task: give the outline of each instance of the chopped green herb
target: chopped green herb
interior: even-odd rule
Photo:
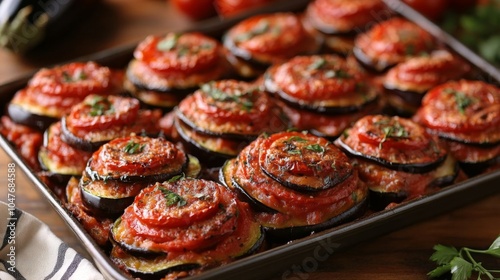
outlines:
[[[296,149],[291,149],[293,150],[288,150],[287,153],[291,154],[298,155],[302,154],[300,150]]]
[[[106,98],[101,96],[96,96],[89,101],[85,104],[91,106],[89,113],[92,117],[106,115],[115,113],[114,112],[114,107],[112,103]]]
[[[158,188],[162,193],[163,194],[165,199],[166,199],[166,204],[167,206],[171,206],[175,204],[179,207],[183,206],[187,204],[187,201],[182,197],[176,193],[169,190],[165,188],[158,186]]]
[[[454,90],[450,88],[448,88],[443,91],[446,93],[454,95],[455,101],[459,111],[462,114],[464,114],[466,108],[474,103],[474,99],[470,97],[469,97],[463,92]]]
[[[328,78],[332,78],[347,79],[352,78],[352,75],[350,74],[346,71],[342,69],[337,69],[339,70],[329,70],[325,72],[325,77]]]
[[[397,123],[391,125],[390,126],[388,121],[386,122],[382,120],[378,122],[375,122],[375,124],[383,125],[383,127],[381,128],[384,135],[382,140],[379,144],[379,149],[382,149],[382,146],[385,141],[389,138],[407,138],[409,137],[409,133],[401,124]]]
[[[293,136],[291,137],[287,140],[294,142],[307,142],[307,140],[299,136]]]
[[[320,57],[316,59],[308,66],[308,71],[312,71],[321,69],[327,65],[327,61],[324,58]]]
[[[256,36],[261,35],[269,31],[270,31],[270,25],[268,21],[266,20],[261,20],[255,27],[247,32],[239,34],[235,37],[235,41],[238,42],[243,42],[248,40]],[[280,33],[275,30],[276,28],[272,30],[273,34]]]
[[[212,98],[218,101],[226,102],[227,101],[236,103],[242,106],[245,111],[250,111],[253,107],[254,104],[250,98],[251,98],[255,90],[254,89],[243,92],[236,94],[231,95],[217,88],[211,83],[201,85],[201,90],[206,93]]]
[[[305,148],[308,150],[319,153],[324,153],[325,149],[321,145],[317,144],[313,144],[311,145],[307,145]]]
[[[137,143],[132,140],[131,139],[123,149],[124,152],[130,154],[135,154],[143,151],[145,144],[140,145],[142,144]]]
[[[183,173],[176,175],[169,179],[168,182],[175,182],[185,178],[185,174]]]
[[[180,34],[174,34],[170,36],[169,36],[158,42],[157,46],[156,46],[159,51],[169,51],[173,49],[177,44]]]

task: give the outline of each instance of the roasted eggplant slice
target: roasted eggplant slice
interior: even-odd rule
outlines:
[[[243,197],[247,197],[256,212],[257,220],[266,228],[285,229],[299,227],[307,229],[329,225],[328,221],[350,209],[366,198],[368,193],[366,186],[359,179],[356,172],[345,155],[325,139],[307,133],[295,132],[281,132],[267,136],[262,136],[251,143],[240,152],[237,158],[228,161],[221,171],[220,177],[230,188]],[[268,162],[274,153],[275,164],[290,162],[291,166],[285,165],[281,168],[275,169],[272,161]],[[268,175],[264,170],[274,175],[281,180]],[[303,230],[300,236],[309,234]],[[288,236],[292,239],[299,236]],[[297,159],[302,157],[303,161]]]
[[[368,77],[354,63],[335,55],[314,55],[312,56],[297,56],[282,64],[270,68],[266,73],[265,83],[267,91],[274,93],[281,99],[301,109],[305,109],[320,113],[335,114],[355,112],[359,110],[367,105],[376,101],[379,95],[377,87],[367,85]]]
[[[37,129],[41,131],[45,131],[51,124],[58,121],[59,118],[45,115],[40,115],[36,113],[32,112],[28,109],[25,109],[23,104],[17,104],[11,102],[7,107],[7,113],[10,118],[15,122],[21,124]]]
[[[448,82],[433,88],[426,94],[422,101],[422,105],[415,115],[414,120],[420,123],[433,133],[443,138],[446,145],[452,156],[462,163],[479,163],[494,162],[500,155],[500,89],[496,86],[480,81],[461,80]]]
[[[317,52],[321,45],[321,36],[309,33],[304,27],[301,18],[295,14],[291,13],[273,13],[275,14],[258,15],[247,19],[239,23],[228,30],[224,36],[223,41],[224,46],[229,50],[228,55],[228,60],[235,68],[240,75],[247,78],[255,77],[264,72],[267,66],[276,63],[281,63],[296,55],[312,54]]]
[[[236,193],[237,193],[239,198],[244,201],[248,202],[252,208],[260,212],[264,212],[277,213],[278,211],[269,207],[258,200],[249,194],[245,189],[241,187],[232,175],[237,164],[236,159],[231,159],[226,161],[219,171],[219,181],[227,187]]]
[[[411,199],[430,193],[436,188],[451,184],[457,176],[458,170],[455,159],[449,155],[445,147],[436,136],[428,133],[425,128],[414,121],[396,116],[370,115],[359,120],[339,138],[334,142],[341,148],[354,157],[361,180],[366,183],[371,192],[371,208],[377,211],[381,210],[390,205],[394,205],[404,200]]]
[[[412,173],[424,173],[434,169],[442,163],[446,157],[446,151],[432,135],[426,132],[425,128],[418,124],[410,120],[396,116],[370,115],[362,118],[358,121],[340,137],[336,140],[336,144],[350,154],[354,156],[361,157],[372,161],[394,170],[399,170]]]
[[[83,101],[85,97],[91,94],[97,94],[104,95],[117,94],[122,92],[123,75],[122,73],[100,65],[94,62],[75,62],[51,68],[44,68],[38,71],[29,81],[27,86],[16,93],[11,101],[12,106],[9,110],[11,115],[18,121],[30,126],[40,128],[45,128],[50,124],[51,120],[58,119],[69,113],[73,105],[75,105]],[[31,119],[36,122],[30,123]]]
[[[172,143],[162,138],[153,138],[142,136],[128,136],[130,137],[117,138],[102,146],[95,152],[89,160],[85,169],[87,173],[92,180],[119,180],[124,182],[145,181],[149,182],[166,180],[185,171],[188,164],[188,158],[186,154]]]
[[[85,168],[86,164],[92,153],[88,151],[81,150],[69,145],[62,140],[61,124],[60,122],[56,122],[49,127],[44,134],[43,144],[38,154],[38,158],[42,169],[49,171],[52,175],[59,178],[53,178],[65,185],[71,176],[80,176]]]
[[[353,171],[346,155],[325,138],[317,137],[313,135],[296,132],[295,133],[279,134],[272,135],[265,139],[260,145],[261,149],[258,160],[261,170],[268,176],[285,186],[300,192],[312,192],[325,190],[336,186],[351,176]]]
[[[242,141],[206,135],[200,133],[193,130],[188,126],[184,124],[181,120],[175,119],[175,127],[182,141],[185,145],[188,151],[199,158],[203,158],[206,165],[210,167],[220,166],[228,159],[237,155],[238,153],[247,143],[246,141]]]
[[[197,32],[177,33],[170,32],[164,36],[149,36],[139,43],[134,52],[134,58],[129,64],[127,70],[125,88],[134,96],[146,104],[168,110],[175,106],[189,93],[193,92],[201,84],[220,79],[226,76],[228,69],[228,64],[225,58],[223,48],[219,42],[212,38]]]
[[[414,114],[419,106],[424,95],[428,90],[445,82],[462,78],[471,70],[471,66],[453,54],[445,50],[432,51],[428,56],[413,57],[397,65],[389,70],[383,79],[383,85],[389,95],[388,101],[390,106],[399,111],[403,111],[406,115],[410,115]],[[392,101],[394,96],[403,102],[403,105]],[[401,110],[401,106],[407,108],[407,110]]]
[[[146,182],[125,183],[114,180],[93,180],[84,172],[80,180],[79,184],[82,200],[88,208],[92,210],[97,216],[116,217],[122,214],[124,209],[132,203],[136,195],[149,184]]]
[[[257,84],[234,80],[222,80],[215,82],[209,83],[202,85],[200,89],[193,94],[184,99],[179,105],[176,111],[176,116],[192,129],[204,134],[220,137],[238,139],[243,140],[254,139],[259,135],[265,132],[270,133],[285,129],[285,125],[280,118],[278,109],[273,101],[268,94],[261,89]]]
[[[398,63],[405,61],[406,59],[428,53],[436,48],[435,38],[423,29],[414,23],[402,18],[396,17],[377,24],[367,31],[358,35],[355,40],[355,45],[353,49],[353,54],[360,63],[368,69],[378,72],[382,72]]]
[[[237,200],[233,193],[223,186],[213,181],[197,179],[181,179],[176,181],[157,183],[142,190],[133,203],[115,223],[111,231],[114,247],[110,257],[118,264],[122,265],[130,271],[141,275],[158,274],[169,274],[172,268],[184,270],[188,273],[193,268],[200,269],[194,273],[240,258],[256,251],[262,246],[264,233],[260,225],[254,221],[248,205]]]
[[[332,228],[341,224],[351,221],[364,215],[368,209],[369,203],[368,197],[366,197],[361,201],[359,202],[351,208],[340,214],[322,223],[314,225],[301,226],[283,227],[277,227],[274,225],[264,226],[264,230],[266,231],[266,235],[272,240],[279,243],[285,241],[299,238],[308,236],[313,233],[322,231],[327,229]]]
[[[314,0],[308,5],[305,14],[305,20],[313,28],[321,32],[326,37],[324,43],[327,51],[337,53],[343,55],[347,55],[351,53],[354,43],[354,38],[357,33],[362,31],[373,22],[376,21],[375,15],[379,15],[383,12],[385,17],[388,10],[383,1],[379,0],[363,0],[359,1],[345,0],[336,1],[322,0]]]
[[[72,107],[70,113],[62,118],[62,130],[65,141],[74,146],[82,149],[91,150],[95,150],[107,142],[113,139],[128,136],[134,133],[138,134],[140,133],[153,136],[158,134],[160,130],[158,123],[162,115],[161,110],[148,110],[140,109],[140,102],[134,98],[118,96],[111,96],[89,95],[81,102]]]

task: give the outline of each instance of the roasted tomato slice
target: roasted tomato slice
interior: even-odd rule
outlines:
[[[466,62],[449,52],[444,50],[434,51],[428,56],[413,57],[389,70],[384,78],[384,87],[388,89],[395,89],[403,91],[408,91],[422,94],[434,87],[447,81],[461,78],[470,71],[471,67]]]
[[[351,175],[352,168],[346,155],[331,143],[324,138],[318,137],[313,135],[296,132],[290,132],[285,134],[275,134],[264,140],[261,146],[261,151],[259,157],[259,163],[262,169],[266,174],[282,184],[294,189],[301,191],[316,191],[330,188],[341,182]]]
[[[140,43],[134,52],[134,58],[145,63],[152,69],[158,72],[165,73],[173,73],[177,72],[190,73],[204,71],[208,70],[218,62],[220,57],[220,49],[219,44],[216,40],[201,34],[202,33],[169,33],[163,37],[149,35],[145,40]]]
[[[66,174],[78,176],[84,171],[88,160],[91,156],[93,154],[89,151],[80,150],[66,143],[61,136],[62,136],[61,127],[61,122],[56,122],[50,126],[44,135],[44,142],[39,154],[39,158],[43,168],[52,172],[62,174]]]
[[[107,94],[119,92],[121,89],[123,75],[115,73],[109,68],[101,66],[94,62],[75,62],[48,69],[49,68],[42,69],[35,74],[33,78],[29,81],[28,87],[46,94],[70,97],[83,97],[91,93],[98,94]]]
[[[241,22],[229,30],[224,37],[224,46],[232,52],[237,57],[247,60],[251,60],[268,65],[273,63],[282,62],[298,54],[314,52],[318,49],[316,42],[305,30],[299,17],[292,13],[274,13],[254,16]]]
[[[153,190],[143,192],[136,197],[133,207],[134,214],[144,223],[149,225],[160,226],[175,227],[186,226],[190,224],[204,219],[215,214],[218,210],[219,204],[221,200],[221,193],[217,185],[209,181],[200,181],[195,184],[187,185],[185,181],[183,184],[156,184]],[[157,206],[165,203],[166,207],[159,207]]]
[[[112,231],[113,239],[123,247],[134,248],[152,251],[168,253],[172,251],[201,250],[214,245],[224,237],[234,232],[237,221],[238,206],[234,196],[221,185],[213,181],[192,179],[182,179],[174,182],[157,183],[143,190],[136,198],[131,206],[127,208],[119,221],[115,225]]]
[[[429,52],[435,48],[435,40],[430,34],[414,23],[401,18],[393,18],[376,25],[368,31],[359,35],[355,41],[354,55],[362,64],[378,71],[382,71],[395,64],[403,61],[410,57],[417,56]]]
[[[339,208],[337,202],[345,199],[349,200],[350,196],[359,189],[361,194],[362,187],[358,186],[359,181],[356,172],[354,172],[344,180],[334,186],[324,190],[311,192],[311,188],[302,188],[298,191],[282,184],[269,176],[264,172],[259,159],[260,152],[265,148],[261,145],[265,142],[265,137],[260,137],[243,149],[237,158],[235,166],[230,178],[256,200],[270,208],[289,216],[289,218],[297,222],[297,225],[314,224],[323,222],[339,214]],[[340,162],[341,157],[335,158],[339,161],[333,161],[333,158],[327,156],[332,171],[336,165],[342,168],[346,168],[349,164],[344,162]],[[339,171],[339,176],[346,176],[346,174],[350,174],[351,170]],[[270,166],[266,168],[274,171]],[[312,149],[316,149],[316,146],[311,146]],[[291,172],[295,176],[299,174]],[[286,134],[291,132],[280,132]],[[326,177],[326,181],[331,180]],[[302,184],[305,182],[297,181]],[[287,152],[287,158],[290,158]]]
[[[130,124],[136,120],[140,106],[138,99],[116,96],[111,96],[89,95],[80,103],[74,106],[73,107],[70,113],[66,118],[66,126],[71,128],[73,130],[82,131],[80,130],[88,131],[106,129],[114,125],[121,126]]]
[[[187,158],[186,154],[172,143],[162,138],[154,138],[139,136],[128,136],[130,137],[117,138],[102,146],[94,153],[88,163],[86,170],[93,179],[118,179],[123,180],[144,178],[149,176],[164,175],[163,177],[169,177],[182,173],[187,164]]]
[[[274,104],[266,92],[262,91],[257,85],[241,81],[231,80],[223,80],[202,85],[200,90],[189,96],[179,104],[176,116],[195,130],[205,133],[219,136],[226,135],[245,137],[255,137],[264,132],[270,132],[279,130],[284,127],[282,123],[273,111]]]
[[[446,150],[438,144],[437,139],[426,132],[424,127],[411,120],[396,116],[370,115],[360,119],[338,139],[336,143],[350,153],[359,156],[370,159],[392,168],[406,168],[403,166],[408,165],[408,170],[413,170],[418,173],[427,171],[440,164],[446,158]]]
[[[315,0],[310,3],[307,8],[306,13],[307,18],[315,28],[326,34],[336,34],[349,33],[355,31],[364,29],[374,20],[376,15],[386,8],[384,2],[380,0]]]
[[[377,98],[378,92],[375,87],[365,87],[366,78],[357,67],[355,67],[345,59],[334,55],[314,55],[312,56],[297,56],[282,64],[272,68],[267,72],[265,84],[268,91],[277,93],[279,97],[287,101],[312,110],[321,111],[350,111],[357,110],[364,105],[373,101]]]
[[[422,101],[422,106],[418,111],[416,116],[423,125],[444,134],[451,133],[450,137],[459,140],[463,140],[475,143],[495,143],[500,141],[500,89],[493,85],[480,81],[472,81],[463,80],[448,82],[434,88],[428,92]]]

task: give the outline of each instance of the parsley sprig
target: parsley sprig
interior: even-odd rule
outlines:
[[[451,94],[454,96],[457,108],[461,114],[464,114],[466,108],[474,103],[474,99],[466,95],[464,92],[455,90],[450,88],[448,88],[443,91],[446,93]]]
[[[166,201],[166,205],[169,206],[173,206],[175,203],[179,207],[183,206],[187,204],[187,201],[182,197],[178,194],[167,189],[163,187],[158,186],[158,191],[159,189],[162,193]]]
[[[137,143],[132,140],[130,140],[123,149],[124,152],[130,154],[135,154],[143,151],[145,144],[140,145],[142,144]]]
[[[107,98],[100,96],[95,96],[95,97],[88,101],[86,104],[90,106],[90,109],[89,114],[94,117],[97,116],[107,115],[115,113],[113,104]]]
[[[399,123],[390,124],[389,121],[383,120],[376,122],[373,124],[378,125],[383,127],[381,129],[384,134],[382,139],[379,144],[379,149],[383,149],[382,148],[383,143],[387,141],[387,139],[391,138],[398,139],[405,139],[409,138],[409,134],[408,130]]]
[[[428,273],[428,276],[432,278],[436,278],[450,272],[452,276],[452,280],[466,280],[470,278],[473,273],[477,274],[477,279],[483,279],[482,277],[486,277],[485,279],[499,279],[500,270],[493,270],[485,268],[481,262],[476,261],[473,254],[478,254],[496,257],[496,258],[500,258],[500,234],[493,242],[487,250],[480,250],[463,247],[458,250],[455,247],[438,244],[433,247],[435,251],[429,259],[437,263],[438,267]]]
[[[254,104],[252,100],[252,97],[256,89],[249,89],[251,90],[237,92],[234,94],[229,94],[219,89],[212,84],[214,83],[206,83],[201,86],[201,90],[206,93],[215,100],[225,102],[233,102],[241,106],[244,110],[248,112],[252,109]]]

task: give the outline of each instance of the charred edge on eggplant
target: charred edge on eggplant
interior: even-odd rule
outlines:
[[[354,47],[352,51],[353,54],[356,60],[367,70],[376,73],[380,73],[384,72],[395,65],[396,64],[391,64],[380,61],[374,61],[367,56],[360,48],[356,47]]]
[[[257,138],[260,135],[247,135],[232,133],[221,133],[203,129],[198,126],[191,120],[176,108],[175,112],[177,119],[181,120],[183,124],[187,125],[188,126],[193,130],[200,133],[211,136],[224,138],[229,139],[247,141],[251,141]]]
[[[369,205],[369,200],[367,196],[361,201],[352,207],[344,212],[322,223],[314,225],[302,226],[291,227],[285,228],[278,228],[264,227],[267,236],[272,240],[278,242],[287,241],[300,238],[305,237],[315,232],[323,231],[324,230],[356,219],[357,218],[362,216],[367,210]]]
[[[181,137],[182,142],[186,145],[187,150],[195,156],[199,158],[205,159],[205,162],[208,167],[215,167],[222,166],[226,160],[231,158],[236,155],[226,154],[215,150],[211,150],[192,139],[187,135],[183,128],[181,123],[182,121],[176,118],[174,122],[175,127],[177,131]]]
[[[286,93],[280,89],[275,86],[274,83],[270,77],[266,77],[264,83],[267,91],[278,96],[282,100],[287,104],[293,107],[301,110],[305,110],[318,113],[330,114],[332,115],[352,113],[357,112],[377,102],[379,98],[376,94],[373,99],[366,100],[363,104],[358,105],[342,106],[323,106],[308,104],[300,101],[291,97]]]
[[[147,175],[123,175],[103,174],[99,174],[99,172],[91,169],[92,158],[88,161],[86,166],[85,171],[92,180],[117,180],[125,183],[132,182],[141,182],[139,181],[148,182],[153,182],[166,181],[174,176],[182,174],[185,171],[189,164],[189,158],[186,154],[186,158],[185,162],[180,169],[167,173],[162,173]]]
[[[289,182],[284,179],[274,175],[269,172],[261,166],[261,169],[266,175],[282,185],[290,189],[303,193],[313,193],[329,189],[336,186],[344,181],[352,175],[352,170],[346,174],[342,177],[336,177],[332,179],[328,179],[322,187],[318,188],[313,188],[306,185],[300,185]]]
[[[17,104],[9,103],[7,107],[7,115],[16,123],[25,125],[31,127],[40,131],[45,131],[53,123],[57,122],[59,119],[55,117],[36,114],[37,113],[33,113],[18,105]]]
[[[426,173],[433,170],[444,162],[446,158],[446,155],[439,158],[436,161],[428,163],[412,164],[407,164],[390,162],[386,160],[376,157],[367,155],[354,150],[349,146],[343,142],[339,137],[337,142],[342,150],[343,150],[351,155],[369,160],[376,163],[393,170],[400,171],[417,174],[422,173]]]

